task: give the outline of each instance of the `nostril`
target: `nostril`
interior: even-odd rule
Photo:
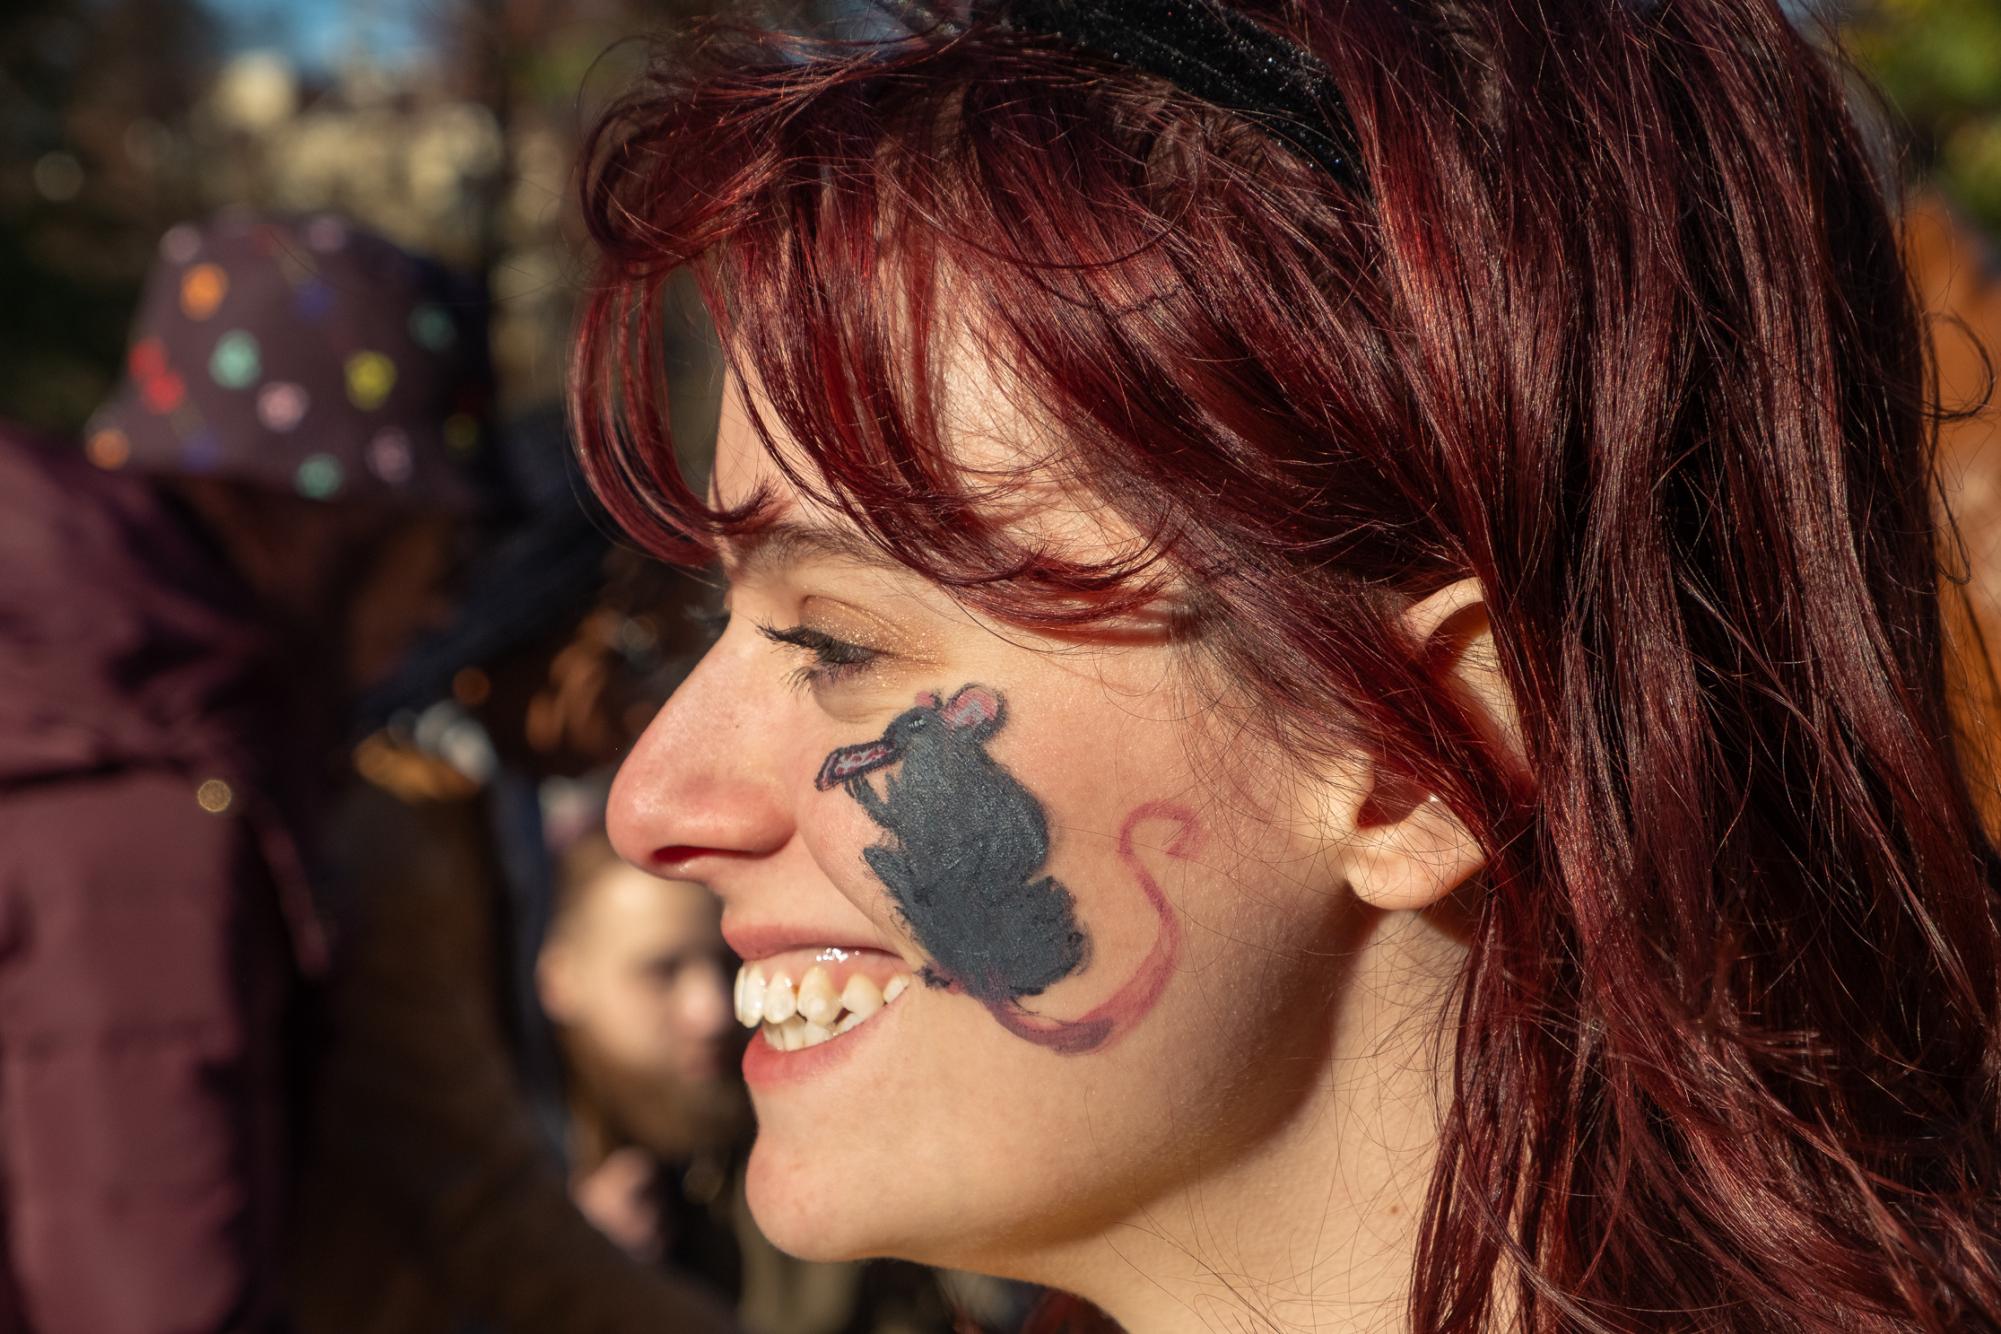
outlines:
[[[648,857],[649,868],[658,874],[671,876],[702,856],[715,854],[718,849],[689,845],[670,845],[655,849]]]

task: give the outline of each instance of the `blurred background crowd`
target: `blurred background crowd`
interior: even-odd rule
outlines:
[[[601,803],[617,758],[698,651],[701,585],[617,544],[575,475],[559,405],[571,308],[589,265],[572,207],[573,162],[595,113],[705,0],[12,0],[0,13],[0,1241],[0,1334],[292,1329],[344,1334],[712,1330],[805,1334],[1021,1330],[1035,1293],[896,1264],[817,1266],[788,1260],[757,1236],[739,1189],[751,1114],[739,1078],[729,956],[707,895],[624,867],[603,840]],[[2001,466],[1981,344],[2001,337],[2001,0],[1874,0],[1801,15],[1834,26],[1886,95],[1884,142],[1912,177],[1911,260],[1938,327],[1944,495],[1965,526],[1966,607],[1992,633],[2001,546]],[[691,315],[670,372],[683,430],[707,428],[719,379],[712,344]],[[1968,690],[1968,734],[1991,736],[1994,699]]]

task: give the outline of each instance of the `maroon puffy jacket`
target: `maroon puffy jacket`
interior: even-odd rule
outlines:
[[[292,984],[322,953],[296,851],[296,730],[287,727],[286,678],[240,584],[144,480],[101,473],[77,456],[0,429],[0,1329],[53,1334],[173,1334],[264,1327],[271,1318],[285,1151],[281,1029]]]

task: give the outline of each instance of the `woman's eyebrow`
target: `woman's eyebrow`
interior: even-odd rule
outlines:
[[[812,560],[835,560],[902,572],[907,569],[862,535],[851,530],[780,519],[723,543],[719,555],[726,576],[733,581],[773,576]]]

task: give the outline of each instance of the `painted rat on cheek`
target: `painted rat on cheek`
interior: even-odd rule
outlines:
[[[1028,1010],[1022,1001],[1087,968],[1092,941],[1077,923],[1072,892],[1044,869],[1049,855],[1048,821],[1038,798],[986,752],[986,743],[1007,721],[1006,703],[998,691],[969,683],[945,700],[928,691],[889,724],[879,739],[835,750],[827,756],[815,780],[820,791],[841,786],[891,839],[863,850],[863,858],[932,962],[925,970],[927,982],[972,996],[1015,1035],[1062,1052],[1092,1051],[1131,1028],[1159,998],[1178,952],[1179,934],[1173,911],[1134,849],[1134,832],[1146,822],[1170,822],[1176,829],[1163,851],[1173,858],[1193,852],[1195,821],[1185,809],[1168,803],[1145,803],[1128,814],[1120,835],[1119,854],[1158,917],[1158,931],[1148,955],[1111,997],[1078,1018],[1059,1019]],[[869,776],[893,764],[878,793]]]

